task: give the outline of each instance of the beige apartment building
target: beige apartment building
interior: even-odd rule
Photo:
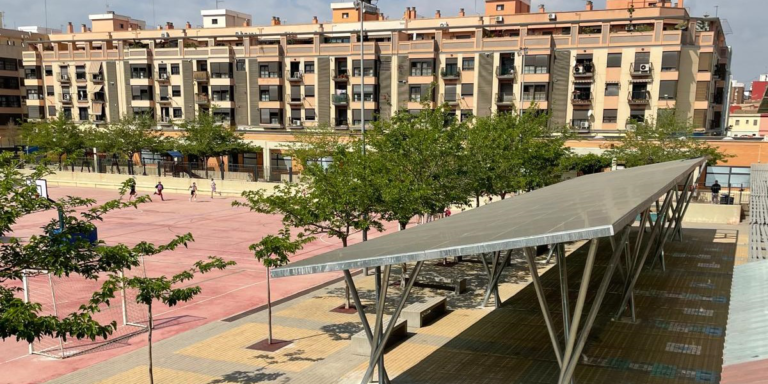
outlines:
[[[172,122],[193,117],[198,111],[210,111],[245,132],[247,138],[268,149],[291,139],[291,133],[311,125],[326,124],[340,130],[357,130],[363,121],[389,117],[398,109],[415,111],[444,102],[455,117],[480,116],[532,106],[550,113],[555,124],[570,125],[584,135],[618,135],[632,127],[631,121],[653,118],[660,109],[675,108],[698,127],[711,132],[723,129],[730,81],[730,51],[719,19],[692,17],[681,0],[608,0],[606,9],[595,9],[590,0],[582,10],[559,12],[545,8],[531,9],[530,0],[486,0],[484,15],[470,15],[462,9],[419,16],[415,7],[406,9],[402,15],[384,15],[368,0],[364,0],[363,62],[361,71],[360,13],[354,2],[332,2],[332,22],[309,21],[305,24],[285,24],[276,16],[268,26],[252,26],[250,15],[229,10],[202,11],[203,23],[201,27],[167,25],[149,30],[142,21],[111,13],[90,16],[91,27],[81,26],[28,45],[23,57],[28,91],[43,97],[27,99],[29,119],[46,118],[62,112],[76,121],[100,124],[134,113],[152,113],[162,129],[174,130]],[[269,162],[269,149],[264,154],[264,163]],[[365,111],[361,113],[361,100],[365,100]]]

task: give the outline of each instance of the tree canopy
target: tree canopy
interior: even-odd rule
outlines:
[[[642,122],[637,122],[635,130],[628,130],[615,147],[606,151],[605,156],[616,159],[628,167],[632,167],[676,160],[703,157],[708,157],[708,164],[712,165],[727,161],[728,156],[706,142],[693,137],[694,129],[691,121],[678,115],[675,110],[660,111],[657,119],[652,119]]]
[[[174,145],[174,140],[154,128],[156,123],[149,115],[141,114],[140,115],[126,116],[119,120],[103,126],[95,128],[90,132],[92,146],[108,154],[114,154],[119,158],[133,160],[134,156],[145,150],[159,152]],[[129,161],[129,173],[133,175],[132,161]]]
[[[35,122],[29,122],[22,125],[22,136],[30,147],[38,147],[45,155],[57,158],[61,171],[61,165],[65,156],[71,158],[82,157],[87,147],[86,132],[81,126],[75,123],[61,112],[56,118]]]

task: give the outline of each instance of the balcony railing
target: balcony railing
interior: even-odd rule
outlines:
[[[590,62],[586,63],[576,64],[573,69],[573,74],[575,78],[586,78],[593,77],[594,65]]]
[[[92,82],[95,83],[103,83],[104,79],[104,75],[100,73],[96,74],[93,74],[92,78]]]
[[[210,102],[210,98],[208,94],[200,93],[196,93],[195,96],[195,102],[198,104],[209,104]]]
[[[300,119],[289,119],[288,123],[288,127],[296,129],[297,128],[303,128],[304,124],[304,122]]]
[[[514,79],[516,76],[516,71],[514,67],[510,66],[497,66],[496,71],[497,78],[502,79]]]
[[[69,74],[60,73],[58,76],[58,81],[62,83],[69,83],[71,82],[71,78]]]
[[[649,104],[651,99],[649,91],[630,91],[628,95],[628,102],[631,104],[640,104],[645,105]]]
[[[495,99],[497,107],[498,106],[510,106],[514,105],[515,101],[515,97],[513,93],[507,93],[503,92],[501,93],[497,93]]]
[[[167,96],[159,96],[158,98],[158,102],[161,103],[170,103],[171,101],[171,97],[166,95]]]
[[[162,116],[158,118],[158,121],[159,125],[170,125],[172,124],[172,120],[170,116]]]
[[[592,93],[579,92],[578,93],[574,93],[572,96],[571,101],[573,105],[591,105],[592,103]]]
[[[167,72],[157,72],[155,78],[156,76],[156,81],[161,82],[169,82],[170,80],[170,74]]]
[[[630,70],[631,75],[639,77],[646,76],[652,76],[654,68],[652,63],[642,64],[638,64],[632,63]]]
[[[445,80],[455,80],[460,78],[461,76],[461,70],[457,68],[453,69],[442,68],[441,71],[441,77]]]
[[[578,133],[589,133],[591,129],[591,124],[588,120],[584,120],[574,119],[571,122],[572,129]]]
[[[87,77],[85,73],[77,73],[75,78],[77,82],[87,82]]]
[[[346,94],[340,94],[336,95],[333,95],[332,101],[334,105],[347,105],[349,101],[348,95]]]
[[[105,101],[105,99],[103,95],[100,95],[92,94],[90,99],[91,99],[92,102],[97,103],[104,103]]]
[[[297,82],[297,81],[301,81],[303,77],[303,73],[300,71],[294,71],[288,70],[286,74],[286,77],[288,81]]]
[[[334,77],[334,81],[341,82],[345,82],[349,81],[349,73],[345,72],[341,73],[336,73]]]
[[[349,120],[344,118],[336,118],[332,120],[332,125],[334,128],[341,129],[348,129],[349,127]]]
[[[205,82],[209,81],[209,73],[206,71],[194,71],[193,74],[193,80],[199,82]]]

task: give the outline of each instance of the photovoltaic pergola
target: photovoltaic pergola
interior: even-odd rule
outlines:
[[[553,348],[560,366],[559,384],[571,383],[576,365],[585,345],[615,270],[621,263],[626,271],[623,299],[615,317],[625,314],[635,317],[633,290],[646,262],[651,263],[651,269],[658,261],[664,269],[664,243],[671,238],[682,238],[681,223],[695,190],[696,181],[706,162],[705,158],[670,162],[580,177],[426,224],[296,262],[272,271],[272,277],[281,277],[343,270],[371,347],[370,361],[361,383],[369,383],[377,365],[379,382],[388,382],[383,359],[384,349],[424,261],[459,256],[478,256],[483,262],[489,281],[485,294],[484,305],[492,293],[498,293],[498,281],[514,249],[521,249],[525,255]],[[560,341],[549,310],[534,260],[536,246],[549,245],[549,257],[555,256],[558,265],[564,322],[564,340]],[[564,243],[589,239],[589,251],[576,303],[571,313],[567,292],[568,287]],[[365,316],[350,270],[361,268],[376,268],[376,317],[373,329]],[[392,265],[415,262],[389,322],[383,325],[383,313]],[[586,318],[584,316],[586,298],[600,238],[609,238],[612,249],[611,257]],[[640,229],[634,237],[629,236],[631,227],[639,222]]]

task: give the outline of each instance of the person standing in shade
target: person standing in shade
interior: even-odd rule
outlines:
[[[190,196],[189,201],[196,201],[197,195],[197,188],[196,183],[193,182],[191,186],[189,188],[190,192]]]
[[[719,204],[719,194],[721,189],[721,185],[719,184],[717,180],[715,180],[715,182],[711,187],[712,199],[712,203],[715,204]]]
[[[135,179],[130,179],[129,186],[129,197],[128,201],[130,201],[136,198],[136,193],[137,195],[136,188],[136,183]]]
[[[155,186],[156,190],[155,195],[159,195],[160,196],[162,201],[164,201],[163,193],[162,193],[164,188],[162,184],[163,183],[159,181],[157,185]]]

